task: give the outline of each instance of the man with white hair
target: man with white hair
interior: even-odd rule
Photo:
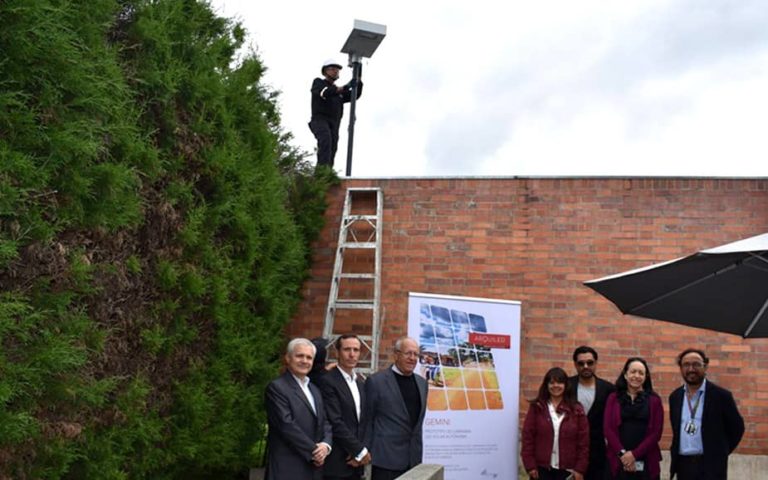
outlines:
[[[372,480],[393,480],[422,462],[423,443],[422,438],[422,427],[427,404],[428,387],[425,379],[414,372],[421,352],[418,344],[413,338],[403,337],[395,342],[394,350],[395,358],[392,366],[372,375],[365,383],[367,422],[365,444],[371,449],[372,467]]]
[[[295,338],[288,343],[285,359],[286,371],[266,387],[265,400],[269,427],[267,443],[268,457],[265,480],[318,480],[322,478],[322,467],[331,450],[332,429],[330,424],[326,419],[324,405],[320,391],[317,386],[311,384],[308,375],[312,367],[316,348],[312,342],[304,338]]]

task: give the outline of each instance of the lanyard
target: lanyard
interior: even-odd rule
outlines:
[[[689,409],[691,421],[695,420],[695,416],[700,403],[701,397],[703,392],[700,388],[696,395],[697,397],[695,402],[692,406],[690,398],[686,391],[685,395]]]

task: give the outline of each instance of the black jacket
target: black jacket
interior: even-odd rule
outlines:
[[[703,406],[701,430],[704,453],[703,457],[702,480],[713,479],[727,479],[728,459],[729,454],[737,447],[744,433],[744,424],[743,419],[739,412],[731,392],[707,380]],[[671,457],[670,472],[671,478],[675,475],[679,454],[680,436],[680,424],[682,415],[684,387],[680,387],[672,392],[669,397],[669,408],[673,437],[671,448]]]
[[[312,118],[319,117],[329,119],[337,122],[343,117],[343,104],[351,100],[351,82],[343,86],[341,92],[337,92],[337,86],[323,78],[315,78],[311,88],[311,106]],[[357,99],[362,95],[363,82],[360,81],[357,86]]]
[[[333,369],[323,376],[320,385],[325,405],[326,415],[333,429],[333,449],[330,455],[326,458],[324,466],[324,476],[346,477],[356,473],[362,474],[363,467],[355,468],[351,467],[346,463],[349,458],[357,456],[363,449],[364,428],[366,417],[364,384],[362,378],[358,375],[356,381],[360,394],[361,408],[361,415],[358,421],[354,401],[346,381],[338,367]]]
[[[606,450],[603,427],[603,417],[607,398],[611,392],[615,391],[615,386],[611,383],[595,376],[596,382],[596,389],[594,402],[587,415],[590,427],[590,465],[598,465],[605,464],[606,460]],[[578,376],[569,377],[569,382],[572,388],[576,391],[578,384]]]

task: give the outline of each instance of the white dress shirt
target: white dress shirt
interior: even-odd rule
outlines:
[[[310,404],[313,412],[317,415],[316,407],[314,398],[309,388],[310,378],[305,376],[303,379],[301,379],[292,373],[291,374],[298,384],[300,388]]]
[[[551,467],[559,470],[559,433],[560,425],[565,416],[565,413],[557,413],[556,409],[552,403],[548,401],[548,409],[552,421],[554,433],[553,444],[551,458]]]
[[[352,375],[349,375],[344,369],[337,367],[345,380],[353,398],[355,406],[357,419],[360,420],[361,410],[361,399],[358,386],[356,382],[357,376],[356,372],[352,371]],[[360,461],[367,455],[368,451],[366,447],[363,448],[355,457],[355,461]]]
[[[298,384],[303,393],[307,399],[311,407],[314,414],[317,415],[315,400],[309,388],[310,379],[306,376],[302,379],[301,379],[292,373],[291,374]],[[327,454],[331,454],[330,453],[333,447],[325,442],[320,442],[320,444],[325,445],[327,449]]]

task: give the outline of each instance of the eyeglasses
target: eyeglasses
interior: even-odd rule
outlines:
[[[703,363],[699,362],[694,362],[690,363],[686,362],[681,364],[681,368],[685,370],[692,369],[698,370],[703,368],[705,366]]]
[[[586,366],[594,366],[595,362],[594,360],[589,360],[587,361],[580,361],[576,362],[577,365],[581,367]]]
[[[404,356],[410,358],[414,358],[419,356],[418,352],[411,351],[409,352],[405,352],[398,350],[396,350],[396,353],[398,353]]]

